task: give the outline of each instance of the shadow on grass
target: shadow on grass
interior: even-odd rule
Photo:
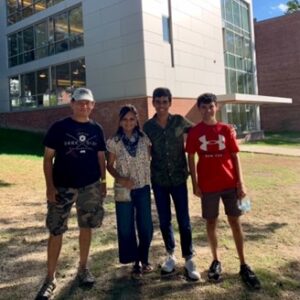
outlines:
[[[8,187],[13,185],[15,184],[10,183],[0,180],[0,188],[3,187]]]
[[[43,138],[44,134],[25,131],[5,128],[0,128],[0,141],[6,141],[0,144],[0,154],[26,155],[31,155],[42,156],[44,149],[43,142]]]
[[[255,241],[256,240],[265,239],[269,238],[270,233],[274,233],[278,230],[288,225],[287,223],[282,223],[272,222],[268,224],[258,225],[256,225],[248,223],[243,223],[242,227],[247,240],[251,240]]]

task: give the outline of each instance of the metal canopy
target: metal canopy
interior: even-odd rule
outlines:
[[[217,95],[217,99],[218,103],[222,103],[227,104],[225,103],[238,104],[292,104],[292,98],[275,97],[271,96],[256,95],[244,94],[228,94],[224,95]]]

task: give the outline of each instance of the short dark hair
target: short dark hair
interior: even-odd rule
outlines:
[[[199,108],[201,104],[208,104],[213,103],[211,102],[217,103],[217,98],[215,94],[211,93],[204,93],[200,95],[197,99],[197,105]]]
[[[155,98],[164,97],[168,97],[169,102],[173,101],[172,100],[172,96],[171,91],[167,88],[163,87],[159,87],[155,89],[154,88],[152,99],[153,102],[155,99]]]

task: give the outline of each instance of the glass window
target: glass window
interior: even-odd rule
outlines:
[[[226,20],[230,22],[231,23],[233,23],[232,5],[232,0],[225,0],[225,16]]]
[[[83,28],[82,11],[81,7],[79,7],[72,9],[69,13],[69,18],[70,38],[70,47],[71,49],[83,45]]]
[[[56,86],[59,87],[64,87],[62,88],[70,87],[71,85],[70,68],[70,64],[66,63],[68,64],[64,64],[56,66]]]
[[[225,55],[227,56],[227,66],[231,68],[236,68],[235,57],[234,55],[229,54]]]
[[[24,51],[26,51],[30,50],[34,48],[34,42],[33,27],[30,27],[23,31],[23,39]]]
[[[240,70],[244,70],[244,66],[243,68],[244,64],[243,59],[242,57],[235,57],[236,69]]]
[[[237,86],[236,71],[232,70],[228,70],[230,85],[230,93],[236,93],[237,91]]]
[[[8,0],[6,1],[7,7],[7,11],[8,15],[15,13],[17,9],[18,4],[17,0]]]
[[[86,82],[85,75],[85,67],[84,60],[79,60],[71,63],[71,76],[72,84],[71,84],[73,88],[76,87],[74,88],[80,87],[85,85],[85,80]]]
[[[30,27],[23,31],[23,38],[24,56],[24,62],[29,62],[35,59],[34,52],[34,36],[33,27]]]
[[[7,8],[7,21],[8,25],[14,24],[15,23],[23,19],[41,11],[45,10],[46,8],[61,2],[64,0],[6,0]]]
[[[58,53],[63,52],[69,49],[68,39],[69,35],[68,20],[68,16],[66,12],[64,13],[59,15],[55,17],[54,18],[54,32],[55,48],[55,52]]]
[[[241,9],[242,26],[245,31],[250,32],[249,15],[249,13],[247,7],[242,6]]]
[[[20,83],[19,78],[18,76],[14,76],[9,79],[9,92],[11,105],[12,107],[16,107],[20,106]]]
[[[226,50],[229,52],[234,53],[234,33],[232,31],[226,30],[225,31],[225,42]]]
[[[43,94],[49,91],[49,78],[48,69],[43,69],[38,71],[37,72],[37,94]]]
[[[41,23],[36,25],[34,29],[35,29],[35,40],[36,46],[35,44],[36,50],[36,59],[44,57],[48,55],[48,41],[47,26],[47,22],[43,22]]]
[[[18,54],[18,47],[17,34],[13,34],[8,37],[8,50],[9,56],[13,56]]]
[[[33,72],[34,73],[29,73],[21,75],[21,101],[23,106],[27,107],[36,106],[36,96],[35,98],[36,92],[36,88],[35,73]]]
[[[46,0],[35,0],[34,8],[35,12],[36,13],[37,13],[46,9],[47,5],[46,4]]]
[[[25,18],[31,16],[34,12],[33,5],[33,1],[31,0],[23,0],[22,2],[23,10],[22,14],[23,18]]]
[[[63,40],[68,37],[69,32],[68,28],[68,24],[67,13],[64,13],[54,17],[54,27],[55,31],[54,33],[55,41],[58,41]]]
[[[241,25],[240,11],[240,7],[238,3],[234,1],[232,2],[233,12],[233,22],[236,26],[240,27]]]
[[[57,103],[60,104],[68,103],[70,100],[69,95],[66,91],[71,88],[71,82],[70,65],[68,62],[67,64],[59,65],[55,67],[56,83],[56,95]]]
[[[162,16],[162,21],[163,35],[163,39],[164,41],[169,43],[171,42],[170,31],[170,21],[169,17],[165,16]]]
[[[53,17],[48,18],[37,24],[26,29],[10,35],[7,38],[9,67],[14,66],[51,55],[69,50],[83,45],[84,40],[83,35],[82,8],[79,6]],[[34,5],[41,2],[41,0],[35,0]],[[25,3],[28,4],[32,3],[32,0]]]
[[[48,106],[60,104],[65,104],[70,102],[71,94],[74,88],[86,85],[85,78],[85,62],[84,58],[76,60],[76,61],[43,69],[34,72],[13,76],[9,80],[9,92],[12,109],[19,109],[23,107],[27,107]]]
[[[239,56],[243,56],[244,53],[243,48],[244,40],[243,42],[243,37],[239,35],[236,34],[234,35],[235,41],[234,40],[235,45],[235,49],[234,53]]]
[[[50,90],[49,85],[49,78],[48,69],[42,69],[44,70],[39,70],[37,73],[37,103],[39,106],[43,105],[48,106],[49,104],[49,94]]]
[[[245,87],[246,85],[245,80],[245,76],[246,74],[241,72],[237,72],[237,84],[238,82],[237,91],[239,93],[244,93],[246,92]]]
[[[244,38],[244,44],[243,42],[244,52],[244,56],[248,58],[252,58],[252,53],[251,40],[249,39]]]

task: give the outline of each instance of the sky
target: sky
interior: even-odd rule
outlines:
[[[253,4],[254,19],[255,18],[259,21],[279,16],[283,15],[286,9],[286,4],[289,0],[252,0]]]

